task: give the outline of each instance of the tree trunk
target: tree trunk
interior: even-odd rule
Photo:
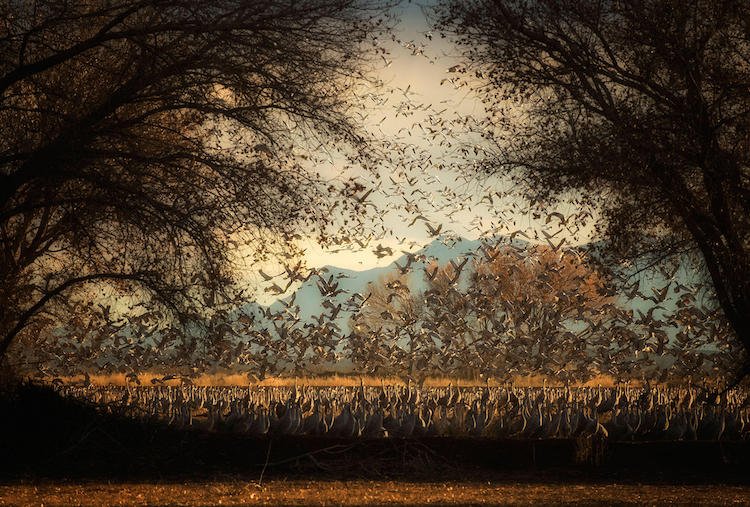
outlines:
[[[748,270],[738,262],[737,256],[721,251],[717,252],[706,245],[707,252],[702,249],[706,263],[714,285],[718,300],[728,320],[746,351],[750,357],[750,295],[748,293]]]
[[[703,226],[689,220],[688,226],[701,251],[712,281],[718,301],[727,319],[735,332],[737,338],[744,348],[747,356],[743,360],[742,371],[746,373],[748,362],[750,358],[750,298],[749,281],[750,275],[744,253],[731,251],[723,240],[721,232],[712,227]]]
[[[750,361],[750,268],[747,255],[732,228],[732,222],[726,217],[726,200],[720,189],[707,183],[707,191],[711,197],[713,214],[702,209],[698,203],[699,201],[688,188],[683,178],[666,167],[652,159],[654,173],[660,182],[664,197],[671,203],[676,213],[682,217],[683,222],[700,250],[709,273],[719,303],[725,315],[746,353],[740,369],[742,375],[748,374]]]

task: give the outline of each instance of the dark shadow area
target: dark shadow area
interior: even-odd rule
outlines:
[[[186,481],[229,476],[254,480],[277,477],[328,479],[357,478],[420,481],[450,480],[510,482],[622,482],[692,484],[750,484],[750,442],[608,442],[600,440],[497,440],[477,438],[369,439],[356,440],[315,437],[272,437],[261,439],[226,433],[213,433],[192,429],[178,429],[159,422],[145,422],[107,415],[86,404],[58,396],[53,390],[42,386],[28,385],[0,398],[0,452],[5,458],[0,465],[0,475],[7,482],[29,479],[37,481],[67,479],[101,481]]]

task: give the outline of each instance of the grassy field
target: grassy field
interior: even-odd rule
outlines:
[[[516,481],[512,482],[420,482],[359,480],[349,481],[327,480],[272,480],[260,486],[256,481],[226,480],[161,484],[157,483],[32,483],[13,485],[0,485],[0,505],[89,506],[109,505],[128,506],[162,505],[185,506],[230,505],[499,505],[507,504],[546,505],[574,504],[585,505],[686,504],[695,505],[750,505],[750,486],[606,484],[567,483],[563,484]]]
[[[750,503],[750,485],[746,443],[687,442],[608,445],[608,461],[596,466],[578,462],[578,443],[564,440],[548,440],[532,442],[450,438],[439,438],[428,441],[376,439],[368,442],[286,437],[262,440],[228,434],[187,431],[105,415],[88,406],[59,397],[52,389],[30,386],[0,403],[0,413],[15,415],[0,418],[0,447],[6,459],[0,462],[0,505],[89,506],[108,505],[486,505],[518,504],[537,505],[581,504],[586,505],[682,504],[725,505]]]
[[[294,385],[319,387],[358,386],[362,382],[365,386],[396,385],[407,385],[403,379],[396,377],[359,376],[334,374],[315,376],[293,377],[273,377],[255,381],[242,374],[232,373],[205,373],[191,378],[193,384],[201,386],[248,386],[289,387]],[[446,377],[427,377],[423,383],[423,387],[445,387],[451,384],[458,387],[493,386],[507,385],[505,381],[490,378],[489,381]],[[536,375],[512,377],[512,384],[518,387],[528,387],[541,386],[545,383],[550,386],[564,384],[555,380]],[[91,374],[88,379],[95,385],[113,385],[124,386],[128,381],[125,374]],[[604,375],[600,375],[576,386],[593,386],[614,387],[617,383],[615,378]],[[152,380],[162,378],[163,374],[145,372],[137,375],[142,385],[152,385]],[[85,379],[83,375],[58,377],[65,383],[81,383]],[[164,385],[180,385],[180,379],[165,381]],[[629,383],[634,386],[639,386],[639,381]]]

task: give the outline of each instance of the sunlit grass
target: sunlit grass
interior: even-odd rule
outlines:
[[[273,387],[310,386],[318,387],[357,386],[361,383],[366,386],[406,386],[408,381],[402,378],[391,376],[387,377],[332,374],[308,376],[279,376],[256,380],[244,374],[228,372],[203,373],[191,378],[193,384],[200,386],[250,386]],[[562,386],[566,382],[540,375],[513,376],[510,381],[488,378],[490,380],[440,376],[431,376],[424,379],[422,383],[424,387],[440,388],[452,385],[456,387],[501,386],[511,384],[517,387]],[[100,386],[108,385],[123,386],[133,383],[132,377],[128,378],[125,373],[115,373],[111,374],[89,374],[90,383]],[[141,385],[180,385],[182,381],[178,378],[161,382],[162,373],[146,372],[136,375]],[[583,383],[579,382],[570,385],[588,387],[614,387],[619,383],[614,377],[600,374]],[[68,385],[85,382],[85,375],[74,375],[57,377]],[[637,381],[629,383],[634,386],[642,384]]]

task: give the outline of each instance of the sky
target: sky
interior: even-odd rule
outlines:
[[[457,87],[449,80],[456,75],[449,71],[459,63],[457,51],[449,39],[431,31],[421,4],[411,2],[399,6],[397,12],[399,21],[392,38],[380,42],[389,52],[377,62],[375,72],[385,86],[377,92],[388,99],[380,105],[371,106],[364,126],[374,138],[407,145],[405,164],[384,167],[377,185],[367,199],[383,214],[378,221],[367,225],[372,231],[364,249],[354,242],[324,249],[313,237],[304,238],[297,245],[304,250],[303,260],[308,269],[330,265],[360,271],[387,265],[402,255],[402,251],[414,252],[438,237],[450,242],[452,238],[476,239],[486,236],[508,235],[518,230],[524,231],[535,241],[545,242],[539,231],[546,227],[546,217],[532,214],[527,203],[515,193],[507,180],[501,177],[467,178],[459,171],[439,166],[480,163],[474,152],[456,153],[458,144],[481,147],[482,140],[475,134],[461,136],[456,122],[460,117],[486,115],[482,104],[467,87]],[[281,267],[277,259],[264,263],[251,262],[245,270],[249,281],[262,287],[265,281],[256,272],[278,273]],[[323,174],[331,177],[340,176],[342,164],[332,157],[329,165],[315,168]],[[282,295],[258,294],[258,302],[266,304],[288,295],[296,288],[296,284]],[[591,238],[586,228],[577,235],[569,237],[568,243],[583,243]],[[393,255],[377,256],[373,251],[379,246],[392,249]],[[361,177],[373,184],[372,175],[358,174],[356,168],[350,168],[348,175]],[[566,215],[576,208],[564,204],[559,211]],[[425,126],[443,124],[430,136]]]
[[[402,163],[382,166],[378,179],[331,155],[330,163],[317,167],[324,175],[334,178],[345,166],[349,176],[362,177],[373,211],[383,211],[379,220],[366,224],[364,236],[358,236],[359,243],[343,243],[334,247],[323,247],[312,237],[302,237],[296,246],[304,251],[301,261],[306,269],[334,266],[341,269],[363,272],[390,265],[404,253],[417,251],[438,239],[448,244],[459,239],[474,240],[487,237],[509,236],[520,231],[525,241],[543,243],[549,241],[548,234],[553,232],[555,245],[564,239],[570,245],[585,243],[593,239],[591,225],[598,217],[592,216],[587,225],[573,233],[570,222],[565,229],[557,216],[566,217],[580,210],[571,201],[542,213],[532,210],[504,176],[466,178],[466,173],[456,169],[455,164],[470,166],[480,164],[481,138],[475,134],[462,134],[456,125],[461,118],[487,115],[483,105],[467,87],[456,87],[450,80],[455,74],[451,71],[459,62],[456,49],[450,41],[431,31],[421,6],[415,2],[399,6],[400,21],[392,39],[381,41],[387,51],[374,70],[384,86],[377,92],[387,99],[370,109],[363,126],[373,138],[407,147]],[[300,287],[300,282],[290,284],[283,293],[264,290],[275,284],[286,287],[283,263],[295,265],[298,259],[272,259],[266,262],[256,262],[251,253],[238,252],[238,261],[256,302],[265,307],[290,296]],[[465,153],[457,152],[457,145],[471,148]],[[432,135],[428,131],[431,125],[437,129]],[[389,248],[390,254],[378,254]],[[367,273],[357,273],[365,280]],[[312,285],[315,298],[319,295]]]

